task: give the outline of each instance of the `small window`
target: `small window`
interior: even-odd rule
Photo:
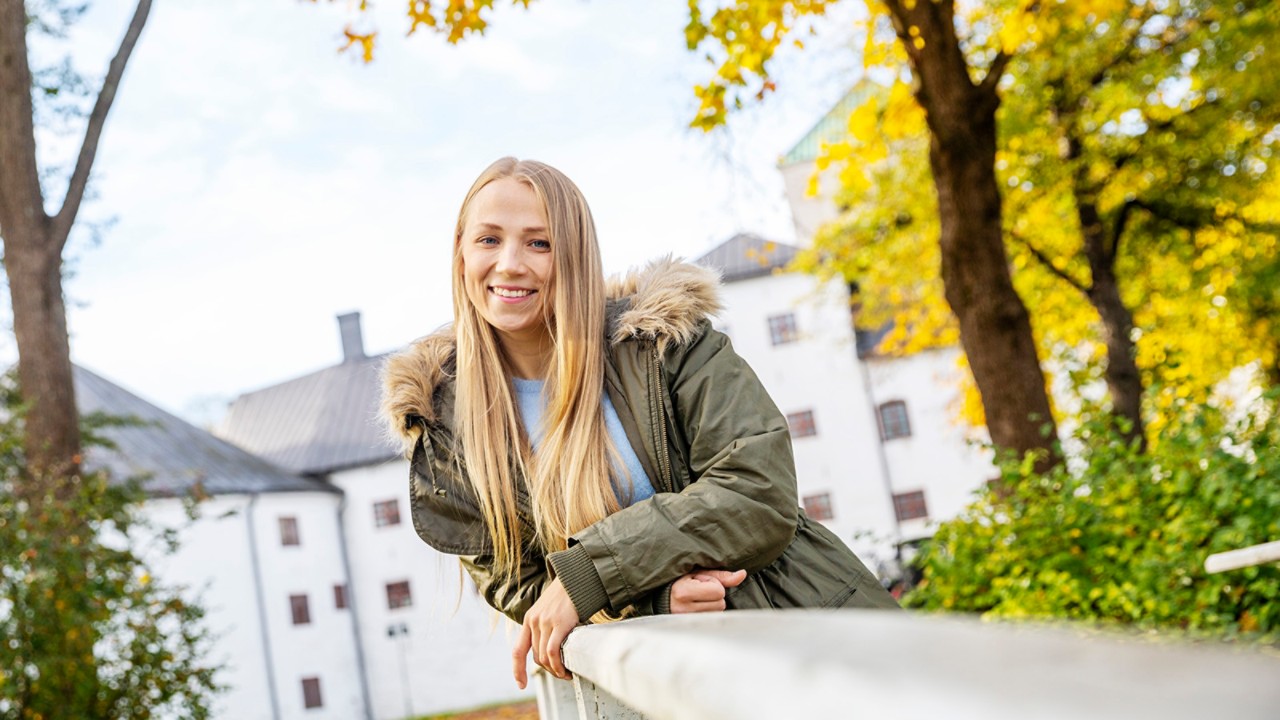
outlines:
[[[296,517],[286,516],[279,518],[279,523],[281,539],[282,546],[296,546],[300,545],[298,525]]]
[[[308,709],[322,707],[322,702],[319,678],[315,677],[301,679],[304,699],[304,707]]]
[[[774,346],[796,341],[800,337],[794,313],[785,314],[768,317],[771,341]]]
[[[383,527],[396,525],[400,525],[400,515],[398,507],[398,500],[392,499],[374,503],[374,511],[376,527]]]
[[[347,586],[344,584],[339,584],[333,586],[334,594],[335,609],[344,609],[348,608]]]
[[[812,410],[806,410],[788,414],[786,418],[791,436],[794,438],[812,436],[816,435],[816,427]]]
[[[293,624],[298,625],[310,624],[308,596],[304,594],[289,595]]]
[[[903,521],[928,517],[927,507],[923,490],[894,494],[893,499],[895,512],[898,520]]]
[[[802,499],[805,514],[812,519],[821,521],[833,519],[833,513],[830,495],[829,493],[822,493],[818,494],[806,496]]]
[[[389,609],[394,609],[412,606],[412,600],[409,581],[399,581],[401,582],[389,583],[386,586],[387,601]]]
[[[882,403],[879,407],[879,416],[882,439],[886,441],[911,436],[911,430],[905,402],[898,400]]]

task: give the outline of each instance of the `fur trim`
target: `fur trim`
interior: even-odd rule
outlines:
[[[379,415],[384,424],[384,430],[391,440],[399,445],[406,457],[410,455],[422,430],[415,419],[430,423],[436,420],[433,400],[436,389],[445,378],[452,376],[454,369],[455,339],[452,325],[414,342],[407,350],[390,356],[383,366],[381,375],[383,391]]]
[[[630,298],[629,306],[618,318],[611,339],[615,344],[630,338],[636,338],[656,341],[660,352],[664,351],[669,343],[686,344],[696,336],[700,323],[721,310],[719,298],[719,275],[714,271],[667,256],[651,262],[642,269],[609,281],[605,294],[612,299]]]
[[[611,326],[610,340],[614,345],[632,338],[655,341],[661,353],[672,343],[683,345],[695,339],[701,323],[720,310],[718,274],[714,271],[666,256],[620,278],[610,278],[605,293],[610,300],[622,301],[623,309]],[[390,357],[382,368],[383,395],[380,411],[386,434],[401,446],[406,457],[412,452],[421,431],[416,419],[430,423],[437,420],[434,399],[437,387],[454,373],[455,336],[450,326],[417,341],[406,350]]]

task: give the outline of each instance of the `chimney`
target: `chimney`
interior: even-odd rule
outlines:
[[[356,311],[337,316],[340,329],[344,357],[343,362],[348,363],[360,361],[366,358],[362,336],[360,313]]]

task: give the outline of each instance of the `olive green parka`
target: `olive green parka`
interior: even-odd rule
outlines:
[[[796,475],[787,423],[751,369],[733,350],[727,336],[710,328],[708,317],[719,309],[717,276],[704,268],[664,259],[609,285],[606,388],[631,444],[657,492],[571,536],[568,549],[545,558],[534,545],[527,490],[516,488],[526,550],[519,577],[507,579],[492,566],[492,546],[473,491],[457,458],[452,427],[454,404],[454,340],[450,328],[428,336],[386,362],[382,416],[410,460],[410,501],[415,529],[423,540],[441,552],[458,555],[488,603],[518,623],[551,577],[558,575],[583,621],[602,609],[619,616],[669,612],[670,583],[695,569],[747,569],[748,578],[726,594],[728,608],[846,607],[897,607],[895,603],[855,555],[824,527],[806,517],[797,506]]]

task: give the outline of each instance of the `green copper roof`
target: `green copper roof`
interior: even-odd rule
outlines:
[[[863,103],[876,87],[869,81],[864,79],[859,82],[830,110],[809,130],[795,146],[782,157],[779,164],[783,166],[805,162],[813,162],[818,156],[823,144],[830,144],[844,139],[848,133],[848,120],[853,110]]]

